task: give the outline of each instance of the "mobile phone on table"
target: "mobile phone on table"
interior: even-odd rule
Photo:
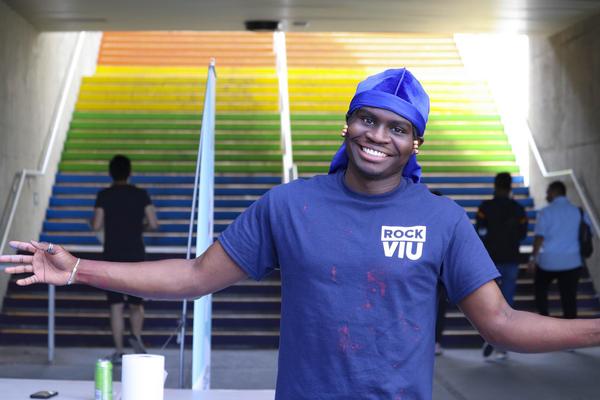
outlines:
[[[55,396],[59,394],[58,393],[57,391],[39,391],[30,395],[30,398],[35,399],[47,399]]]

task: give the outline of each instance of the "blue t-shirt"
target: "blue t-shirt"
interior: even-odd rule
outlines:
[[[343,182],[344,170],[336,174],[301,180],[273,188],[230,225],[218,239],[230,257],[254,279],[261,279],[278,265],[281,270],[282,298],[279,360],[276,399],[431,399],[437,286],[439,279],[444,283],[451,301],[457,302],[485,283],[497,277],[498,273],[463,209],[450,199],[432,195],[424,185],[405,180],[394,191],[381,195],[364,195],[351,191]]]
[[[538,256],[537,262],[541,269],[548,271],[563,271],[577,268],[583,265],[583,261],[580,254],[579,236],[579,225],[581,221],[581,215],[579,209],[574,205],[564,196],[560,196],[555,198],[552,202],[538,212],[536,220],[535,231],[535,236],[542,236],[544,239],[541,250]],[[584,213],[584,221],[590,225],[588,217]]]

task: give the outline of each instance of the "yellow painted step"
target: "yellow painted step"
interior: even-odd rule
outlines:
[[[76,108],[77,111],[113,111],[134,112],[147,111],[154,112],[158,111],[171,112],[198,112],[203,109],[203,105],[200,101],[195,103],[184,103],[180,104],[176,103],[166,104],[113,103],[77,103]],[[221,104],[217,103],[217,112],[278,112],[279,107],[277,103],[271,104],[255,104],[239,103]]]
[[[166,85],[147,85],[141,84],[137,85],[123,84],[96,84],[88,83],[81,86],[80,94],[101,93],[124,94],[122,93],[143,94],[159,93],[178,94],[205,92],[204,82],[196,84],[182,85],[164,84]],[[278,93],[278,87],[272,84],[253,85],[239,84],[224,84],[218,81],[218,94],[225,93],[238,93],[246,91],[254,92],[259,91],[263,93]]]
[[[197,76],[206,76],[207,72],[207,68],[203,67],[178,67],[172,66],[168,67],[154,66],[115,66],[99,65],[96,71],[96,75],[135,75],[139,76],[148,75],[156,75]],[[219,77],[236,76],[276,75],[275,67],[271,68],[267,67],[256,67],[252,68],[248,67],[223,67],[219,68],[217,64]]]
[[[194,102],[203,101],[205,95],[201,90],[195,93],[177,94],[146,94],[126,93],[122,94],[104,93],[81,93],[79,97],[79,102],[138,102],[145,103]],[[255,90],[251,91],[243,91],[235,93],[217,93],[217,102],[228,101],[234,102],[253,101],[265,102],[272,101],[278,101],[278,93],[263,94],[262,90]],[[327,99],[322,100],[327,102]]]
[[[160,85],[177,85],[204,84],[206,80],[206,74],[199,76],[145,75],[97,75],[90,77],[83,77],[83,84],[94,84],[98,85],[107,84],[149,85],[159,86]],[[247,76],[241,75],[228,77],[219,75],[218,80],[219,85],[232,84],[244,84],[248,85],[259,84],[277,84],[277,77],[273,74],[264,74],[266,75]]]

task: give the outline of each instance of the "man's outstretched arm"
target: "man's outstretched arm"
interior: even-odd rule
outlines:
[[[80,283],[104,289],[132,294],[141,297],[156,299],[173,299],[196,298],[217,291],[233,284],[247,277],[246,273],[231,259],[223,249],[219,242],[215,242],[207,251],[197,258],[191,260],[173,259],[148,262],[128,263],[81,260],[78,265],[73,283]],[[0,263],[12,263],[18,265],[6,268],[6,272],[11,274],[24,273],[33,274],[16,282],[20,285],[29,285],[35,283],[44,283],[63,285],[68,282],[78,259],[59,246],[54,245],[53,254],[47,253],[48,243],[10,242],[11,246],[20,250],[31,252],[33,256],[19,255],[0,255]]]
[[[530,352],[544,352],[600,345],[600,319],[563,319],[541,316],[537,314],[512,309],[506,302],[495,281],[490,281],[465,298],[460,303],[460,307],[470,321],[478,330],[486,341],[497,347],[512,351],[525,353]]]

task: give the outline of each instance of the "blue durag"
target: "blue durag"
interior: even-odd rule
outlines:
[[[347,115],[348,116],[361,107],[372,107],[379,108],[394,112],[411,122],[416,129],[418,137],[423,137],[429,113],[429,97],[417,79],[406,68],[390,69],[367,78],[358,84],[356,92],[350,103]],[[347,167],[348,162],[345,141],[333,157],[329,170],[330,174]],[[413,154],[409,159],[403,170],[402,175],[416,182],[420,182],[421,174],[421,168]]]

